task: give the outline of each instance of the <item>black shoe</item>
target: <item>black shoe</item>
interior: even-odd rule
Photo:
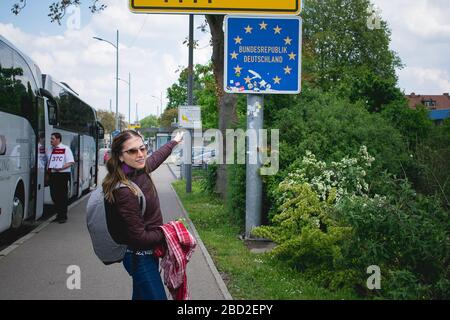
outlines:
[[[67,219],[67,217],[58,217],[55,219],[58,223],[63,224],[61,223],[66,223]]]

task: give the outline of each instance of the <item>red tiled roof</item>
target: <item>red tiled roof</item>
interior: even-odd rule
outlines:
[[[450,109],[450,98],[449,93],[445,93],[442,95],[417,95],[414,93],[409,94],[411,95],[406,95],[407,100],[408,98],[408,103],[409,107],[414,108],[417,106],[415,105],[421,104],[425,105],[425,101],[430,100],[432,100],[436,102],[436,106],[429,106],[428,109],[433,110],[435,110]]]

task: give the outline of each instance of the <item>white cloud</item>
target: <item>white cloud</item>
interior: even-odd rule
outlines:
[[[410,67],[404,69],[399,72],[401,77],[405,79],[405,83],[406,87],[403,88],[406,94],[413,92],[417,94],[432,94],[439,95],[444,93],[444,92],[448,93],[450,90],[450,75],[447,71],[439,69],[435,69],[415,67]],[[412,85],[418,86],[416,87],[421,89],[419,90],[411,90],[405,91]]]
[[[418,0],[414,1],[404,0],[372,0],[381,9],[383,19],[387,21],[392,33],[391,48],[398,53],[406,68],[398,71],[399,81],[399,86],[407,92],[413,92],[425,94],[441,94],[449,91],[450,62],[448,58],[450,51],[450,8],[447,0]]]

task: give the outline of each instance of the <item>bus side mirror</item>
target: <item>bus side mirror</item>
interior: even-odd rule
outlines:
[[[45,97],[47,100],[48,117],[48,121],[50,125],[57,125],[58,123],[58,111],[57,104],[51,93],[48,90],[41,88],[40,91],[41,96]]]
[[[58,123],[57,118],[58,120],[57,111],[57,106],[56,102],[52,99],[48,99],[47,101],[48,115],[48,121],[50,125],[57,125]]]
[[[104,139],[104,129],[100,122],[97,121],[97,131],[98,139]]]

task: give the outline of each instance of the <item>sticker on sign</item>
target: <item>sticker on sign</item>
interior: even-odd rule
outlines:
[[[275,14],[298,15],[301,10],[301,0],[248,0],[244,1],[240,0],[130,0],[130,10],[135,13],[188,13],[211,14],[229,14],[234,13],[257,14]]]

